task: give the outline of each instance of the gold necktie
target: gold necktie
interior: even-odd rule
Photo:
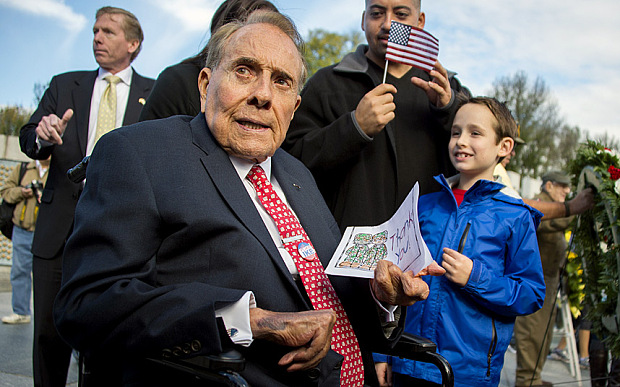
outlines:
[[[117,76],[113,75],[109,75],[104,78],[108,83],[108,84],[102,96],[99,107],[98,113],[95,143],[102,136],[108,132],[116,128],[116,109],[117,103],[116,84],[122,80]]]

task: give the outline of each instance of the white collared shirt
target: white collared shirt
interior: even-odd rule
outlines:
[[[298,279],[298,271],[292,258],[284,246],[274,220],[265,209],[260,201],[253,185],[246,177],[254,163],[233,156],[229,156],[230,159],[254,204],[271,236],[273,241],[279,252],[287,268],[295,280]],[[280,185],[275,177],[271,175],[271,157],[264,162],[259,164],[262,168],[278,196],[289,208],[295,217],[297,216],[292,209],[283,192]]]
[[[96,131],[99,105],[103,94],[109,83],[103,78],[111,74],[106,70],[99,68],[97,77],[94,86],[91,100],[88,131],[88,139],[86,155],[91,154],[95,144]],[[118,76],[121,80],[116,86],[117,99],[116,118],[116,128],[122,126],[124,118],[128,100],[133,72],[131,65],[123,70],[113,75]]]

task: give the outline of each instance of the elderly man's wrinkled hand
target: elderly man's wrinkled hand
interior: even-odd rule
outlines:
[[[316,366],[326,355],[330,347],[333,327],[336,321],[336,313],[331,310],[316,310],[292,313],[273,312],[258,308],[252,308],[250,312],[250,320],[253,337],[257,339],[262,339],[286,346],[296,348],[283,356],[278,363],[281,366],[287,367],[287,371],[292,372],[308,369]]]
[[[429,275],[437,276],[445,274],[445,270],[434,262],[415,275],[411,271],[403,272],[398,266],[391,262],[386,260],[380,260],[375,271],[375,278],[371,282],[372,289],[375,296],[381,302],[392,305],[408,306],[413,304],[417,301],[423,300],[427,298],[429,293],[428,285],[420,276]]]

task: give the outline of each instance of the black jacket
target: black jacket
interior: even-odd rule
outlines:
[[[354,53],[348,54],[339,64],[320,69],[308,82],[302,92],[302,100],[289,129],[283,148],[301,160],[313,173],[322,194],[342,230],[351,225],[371,226],[379,224],[390,218],[412,188],[416,181],[420,182],[421,194],[426,193],[432,185],[432,176],[442,173],[450,176],[453,171],[448,156],[449,129],[456,105],[454,101],[445,108],[438,109],[431,106],[425,92],[411,84],[409,89],[400,88],[395,97],[404,96],[413,101],[413,122],[398,122],[399,127],[407,129],[397,134],[394,125],[399,119],[399,109],[408,109],[397,104],[396,119],[372,139],[365,138],[355,126],[352,115],[362,97],[382,82],[365,56],[367,45],[360,45]],[[414,76],[430,80],[429,73],[414,68],[402,78]],[[451,75],[453,91],[470,92]],[[405,158],[414,162],[402,163]],[[404,138],[407,143],[397,143]]]
[[[170,117],[174,115],[188,115],[193,117],[201,112],[200,101],[200,97],[198,87],[198,77],[203,65],[197,61],[188,63],[182,62],[172,66],[168,67],[161,72],[156,80],[151,93],[145,105],[140,114],[139,121],[143,121]]]

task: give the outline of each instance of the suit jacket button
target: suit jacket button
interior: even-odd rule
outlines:
[[[191,343],[191,347],[192,351],[196,352],[200,351],[202,346],[201,345],[200,341],[196,340],[193,340]]]
[[[163,358],[170,358],[172,355],[172,351],[169,349],[164,349],[163,351],[162,349],[162,354],[161,354]]]
[[[181,356],[183,352],[180,346],[174,346],[172,350],[172,354],[176,357],[177,357]]]
[[[307,376],[310,380],[314,381],[318,379],[320,376],[320,371],[317,367],[310,369],[307,372]]]
[[[334,370],[339,370],[341,369],[342,365],[343,362],[341,361],[339,362],[334,366]]]
[[[182,350],[184,354],[190,354],[191,352],[191,345],[190,343],[186,343],[182,345]]]

